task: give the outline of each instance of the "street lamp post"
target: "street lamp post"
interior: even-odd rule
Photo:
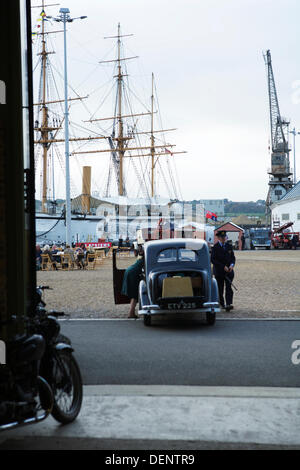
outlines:
[[[64,27],[64,99],[65,111],[64,115],[65,125],[65,153],[66,175],[66,244],[71,245],[72,241],[71,218],[71,209],[70,186],[70,171],[69,158],[70,154],[69,147],[69,120],[68,97],[68,86],[67,63],[67,45],[66,24],[72,22],[77,19],[84,19],[88,17],[84,16],[73,18],[70,17],[70,10],[67,8],[62,8],[59,10],[60,16],[56,17],[53,17],[53,20],[57,22],[62,22]]]
[[[299,134],[300,134],[300,132],[296,132],[296,130],[295,128],[290,132],[293,136],[293,146],[294,160],[293,177],[293,181],[296,186],[297,181],[296,172],[296,151],[295,147],[296,135]]]

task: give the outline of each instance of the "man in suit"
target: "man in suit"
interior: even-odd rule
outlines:
[[[226,231],[218,231],[216,235],[219,241],[213,246],[211,254],[211,261],[213,265],[213,272],[217,281],[218,285],[219,295],[219,299],[221,307],[226,309],[226,311],[230,311],[233,307],[233,292],[232,288],[231,283],[234,277],[234,273],[233,269],[235,264],[235,256],[233,250],[232,245],[226,242]],[[224,300],[224,283],[225,285],[225,294],[226,306]]]

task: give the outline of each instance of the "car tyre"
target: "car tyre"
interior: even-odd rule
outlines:
[[[206,315],[206,320],[208,325],[213,326],[215,323],[216,317],[216,313],[211,313],[207,312]]]
[[[144,322],[144,325],[147,326],[151,326],[151,315],[147,314],[145,314],[143,318]]]

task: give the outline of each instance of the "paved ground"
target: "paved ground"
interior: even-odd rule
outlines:
[[[200,326],[191,328],[161,327],[145,328],[141,321],[102,321],[64,323],[63,330],[72,337],[85,381],[89,383],[89,370],[99,368],[101,379],[103,370],[108,374],[106,361],[111,368],[109,381],[114,380],[119,383],[126,375],[132,378],[133,385],[89,385],[84,387],[84,397],[82,409],[76,421],[68,426],[61,426],[50,417],[40,424],[16,429],[0,434],[0,450],[37,449],[100,449],[108,452],[100,455],[112,456],[110,450],[162,450],[175,451],[209,449],[300,449],[300,410],[299,365],[291,363],[291,341],[297,338],[300,323],[296,321],[219,321],[214,328]],[[221,382],[217,375],[223,366],[227,374],[237,366],[236,377],[247,383],[252,376],[256,376],[259,383],[268,382],[270,377],[278,385],[287,381],[288,387],[236,386],[164,385],[160,382],[154,386],[163,369],[174,371],[171,361],[179,361],[185,344],[184,355],[188,356],[199,347],[199,354],[190,366],[197,373],[203,360],[214,365],[215,382]],[[144,377],[149,377],[145,385],[139,385],[134,375],[139,364],[144,364]],[[170,355],[166,358],[164,342],[174,336],[174,343],[170,345]],[[81,346],[85,341],[91,346],[90,355],[82,356]],[[256,357],[258,364],[244,356],[251,344],[246,338],[253,340],[251,359]],[[216,353],[224,341],[225,330],[228,340],[223,356]],[[155,355],[159,355],[161,359],[157,374],[153,373]],[[182,377],[193,377],[194,373],[185,375],[185,364],[176,368]],[[236,364],[228,368],[228,359],[237,356]],[[131,344],[134,336],[140,341],[141,349],[137,350],[137,343]],[[157,337],[158,348],[156,352],[153,336]],[[125,346],[131,354],[124,357]],[[290,381],[295,379],[297,386],[293,387]],[[186,334],[191,338],[187,347]],[[110,342],[110,350],[105,350]],[[118,362],[120,370],[115,369]],[[249,374],[253,365],[255,369]]]
[[[300,340],[300,321],[278,321],[219,320],[211,327],[199,321],[182,322],[158,321],[151,327],[145,327],[142,320],[84,320],[61,322],[63,332],[71,338],[75,349],[75,353],[80,365],[85,385],[105,384],[128,385],[182,385],[239,386],[300,387],[300,365],[293,365],[291,358],[293,353],[292,344],[295,340]]]
[[[172,450],[225,449],[300,449],[300,393],[299,389],[272,389],[240,387],[145,387],[141,386],[129,387],[91,387],[85,387],[83,407],[80,414],[75,422],[67,426],[60,426],[50,417],[42,423],[0,434],[0,450],[9,449],[73,449],[132,450],[167,449],[172,454]]]
[[[235,252],[237,261],[235,271],[235,283],[238,289],[234,296],[235,305],[234,316],[242,318],[251,317],[265,318],[274,317],[300,317],[300,250],[268,251],[267,250],[251,251]],[[65,310],[71,314],[73,318],[77,317],[86,318],[126,318],[128,313],[128,305],[114,305],[113,297],[112,264],[111,258],[106,260],[94,271],[46,271],[37,273],[38,283],[51,286],[54,290],[46,292],[45,296],[48,309]],[[118,260],[120,267],[125,267],[134,262],[134,258]],[[220,315],[227,317],[226,311]]]

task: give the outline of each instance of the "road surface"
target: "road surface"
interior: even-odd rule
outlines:
[[[79,363],[85,385],[108,384],[128,385],[132,384],[147,385],[191,385],[214,386],[253,386],[300,387],[300,364],[293,364],[292,359],[292,343],[296,340],[300,340],[300,321],[256,321],[220,320],[213,326],[208,326],[198,321],[177,324],[170,322],[158,323],[146,328],[141,320],[120,320],[86,321],[61,321],[62,332],[70,337],[75,349],[75,355]]]

